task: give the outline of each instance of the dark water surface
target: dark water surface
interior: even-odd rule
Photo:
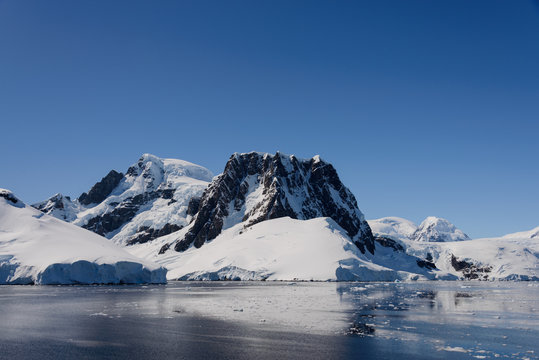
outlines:
[[[0,286],[0,359],[215,359],[465,359],[484,358],[539,359],[539,283],[432,282],[412,283],[312,283],[216,282],[212,283],[173,282],[160,286]]]

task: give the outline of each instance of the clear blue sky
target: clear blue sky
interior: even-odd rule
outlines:
[[[0,187],[9,188],[29,204],[58,192],[77,197],[113,168],[123,172],[144,153],[184,159],[207,167],[218,174],[232,152],[282,151],[306,158],[318,154],[335,165],[343,181],[354,192],[366,217],[399,216],[418,222],[429,215],[445,217],[473,237],[500,235],[539,226],[539,3],[530,0],[366,1],[0,1],[0,149],[2,156]]]

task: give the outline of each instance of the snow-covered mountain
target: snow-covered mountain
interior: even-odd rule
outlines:
[[[111,239],[115,243],[125,245],[145,242],[176,231],[188,225],[192,214],[189,210],[190,199],[200,196],[214,176],[210,171],[200,166],[181,160],[160,158],[145,153],[136,163],[129,167],[125,175],[112,170],[105,177],[77,199],[72,201],[67,197],[58,194],[43,202],[33,205],[39,210],[87,229]]]
[[[425,242],[437,242],[458,241],[469,240],[470,238],[463,232],[454,225],[445,219],[432,216],[429,216],[421,223],[415,232],[411,235],[410,239],[414,241]]]
[[[25,204],[14,196],[9,190],[0,189],[0,284],[83,284],[162,283],[166,282],[166,269],[152,262],[139,259],[104,238],[89,231],[47,215]]]
[[[539,227],[529,231],[510,234],[498,238],[478,239],[471,240],[467,235],[445,219],[433,217],[428,217],[421,223],[419,227],[409,220],[393,217],[389,217],[368,221],[377,242],[387,244],[392,240],[397,240],[396,245],[409,255],[422,259],[433,265],[433,273],[437,274],[437,279],[442,274],[450,274],[456,279],[507,280],[539,280]]]
[[[252,152],[241,154],[237,153],[232,155],[226,165],[223,173],[214,179],[205,191],[200,199],[195,199],[197,211],[184,236],[174,241],[174,251],[184,251],[193,246],[197,248],[214,239],[223,231],[241,223],[246,227],[268,220],[284,217],[305,220],[321,217],[331,217],[347,234],[360,250],[374,252],[374,243],[371,231],[358,207],[355,197],[341,182],[334,167],[317,156],[310,159],[301,159],[279,153],[273,155],[265,153]],[[160,251],[166,252],[172,244],[166,244]]]
[[[424,279],[525,279],[538,280],[539,228],[494,239],[469,240],[468,236],[445,219],[429,217],[418,226],[409,220],[393,217],[365,221],[354,196],[341,182],[334,167],[317,156],[310,159],[300,159],[289,155],[251,152],[231,155],[222,174],[212,179],[212,174],[202,167],[181,160],[163,159],[146,154],[124,174],[112,171],[86,193],[74,201],[59,194],[35,207],[45,212],[108,237],[134,255],[162,264],[169,269],[169,279],[197,279],[358,280],[362,281]]]
[[[80,207],[77,202],[73,202],[69,196],[65,196],[59,193],[58,193],[53,196],[45,201],[31,205],[35,208],[47,214],[55,217],[62,220],[69,222],[76,220],[77,214],[80,210]]]
[[[406,252],[411,255],[430,259],[441,272],[451,273],[459,279],[502,280],[530,280],[539,281],[539,240],[521,235],[523,233],[516,233],[497,238],[489,238],[444,242],[425,242],[407,241],[406,246]]]
[[[418,226],[411,221],[403,218],[395,217],[388,217],[372,220],[368,220],[369,225],[374,235],[380,237],[388,237],[397,240],[411,240],[421,242],[434,242],[461,241],[470,239],[465,233],[447,220],[439,217],[429,216]]]

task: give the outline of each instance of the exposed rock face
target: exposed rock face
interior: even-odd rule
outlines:
[[[128,240],[127,245],[130,245],[138,243],[145,243],[159,237],[164,236],[177,231],[183,228],[183,226],[172,224],[166,223],[161,229],[157,229],[151,228],[147,226],[142,226],[138,229],[136,234],[132,238]]]
[[[422,260],[418,259],[416,262],[419,267],[428,269],[430,270],[437,269],[436,265],[431,261],[427,260]]]
[[[453,268],[457,271],[462,272],[464,278],[469,280],[472,279],[484,280],[488,280],[489,274],[492,270],[492,266],[482,266],[474,264],[474,263],[463,260],[459,260],[453,255],[451,255],[451,264]]]
[[[376,236],[375,235],[374,240],[382,246],[385,247],[391,248],[396,251],[399,252],[404,252],[405,250],[404,246],[397,241],[389,237],[381,236]]]
[[[32,206],[46,213],[75,224],[111,239],[116,243],[127,245],[146,242],[178,230],[187,225],[196,209],[188,213],[191,198],[199,198],[213,176],[210,171],[202,167],[182,160],[164,159],[145,153],[138,161],[127,170],[125,175],[116,171],[111,171],[87,193],[82,194],[75,202],[59,194],[46,201]],[[194,202],[191,208],[197,208]]]
[[[160,199],[172,200],[172,196],[174,193],[174,189],[160,189],[160,190],[139,194],[125,198],[120,202],[112,202],[108,203],[113,207],[108,211],[91,218],[82,227],[101,235],[106,235],[106,234],[116,230],[133,219],[137,215],[141,208],[143,206],[155,200]],[[137,242],[130,242],[131,244]]]
[[[80,195],[78,199],[80,204],[84,205],[95,204],[99,203],[106,199],[121,181],[123,177],[123,173],[119,173],[112,169],[104,178],[93,186],[88,193],[84,193]]]
[[[367,250],[374,254],[374,240],[370,229],[357,205],[357,201],[350,191],[342,184],[333,166],[317,157],[304,160],[278,153],[274,155],[253,152],[244,154],[233,154],[227,163],[224,172],[213,181],[204,192],[198,206],[198,210],[184,238],[177,242],[173,248],[177,251],[184,251],[192,245],[198,248],[206,242],[216,238],[222,230],[242,222],[249,226],[265,220],[286,217],[304,220],[320,217],[330,217],[342,227],[362,252]]]
[[[411,236],[410,239],[414,241],[427,242],[437,242],[460,241],[471,239],[467,235],[446,219],[430,216],[425,219]]]

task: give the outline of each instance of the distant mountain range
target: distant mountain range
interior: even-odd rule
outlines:
[[[33,206],[44,213],[74,224],[110,239],[111,243],[139,257],[166,267],[169,279],[349,280],[380,281],[433,279],[539,280],[539,228],[499,238],[470,240],[467,235],[445,219],[429,216],[419,226],[405,219],[392,217],[366,221],[354,196],[341,181],[334,167],[319,157],[304,159],[279,153],[273,154],[251,152],[231,155],[222,174],[215,177],[206,168],[181,160],[163,159],[146,153],[124,173],[112,170],[87,192],[74,199],[58,194]]]

